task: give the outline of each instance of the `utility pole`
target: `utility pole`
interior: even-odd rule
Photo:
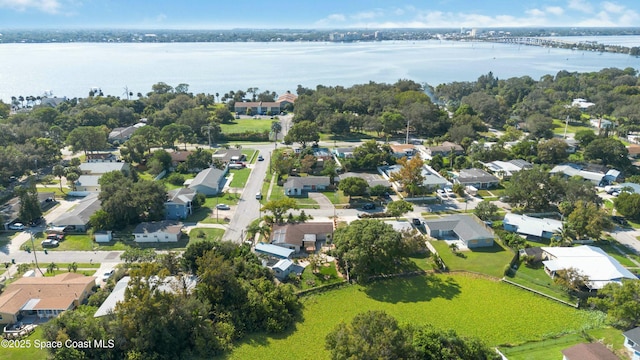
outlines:
[[[35,263],[36,267],[41,274],[43,277],[44,275],[44,274],[40,268],[38,263],[34,241],[33,234],[30,230],[29,232],[32,245],[32,249],[34,256]]]
[[[406,142],[404,143],[409,144],[409,119],[407,119],[406,134]]]
[[[567,137],[568,124],[569,120],[569,115],[567,115],[565,122],[564,136],[563,137],[565,140]]]

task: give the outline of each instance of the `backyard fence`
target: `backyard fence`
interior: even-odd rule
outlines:
[[[553,300],[572,307],[577,308],[579,307],[579,303],[573,304],[569,302],[563,300],[549,295],[534,289],[525,286],[509,280],[503,277],[501,280],[502,281],[520,288],[534,293]]]

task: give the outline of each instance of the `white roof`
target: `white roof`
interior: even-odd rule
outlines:
[[[573,247],[542,247],[542,250],[553,257],[551,260],[543,261],[544,265],[551,271],[566,270],[564,269],[574,268],[589,279],[587,286],[592,289],[599,289],[608,283],[613,282],[619,282],[623,279],[630,279],[637,280],[636,276],[624,267],[616,260],[607,254],[600,248],[587,245]]]
[[[528,235],[542,237],[544,232],[553,233],[562,229],[562,222],[558,220],[545,218],[537,218],[519,214],[507,213],[504,218],[503,223],[517,227],[517,232],[524,235]]]
[[[278,269],[282,271],[286,271],[287,269],[293,265],[293,263],[291,260],[287,259],[282,259],[272,266],[272,269]]]

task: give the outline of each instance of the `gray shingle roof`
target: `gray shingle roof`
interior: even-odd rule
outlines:
[[[290,177],[284,185],[284,189],[296,188],[300,188],[304,186],[319,185],[323,185],[327,186],[330,185],[330,181],[329,177],[325,176],[309,176],[305,177]]]
[[[102,206],[97,193],[93,193],[83,199],[70,211],[63,214],[51,222],[54,226],[65,226],[69,225],[80,226],[86,226],[89,222],[89,218]]]
[[[167,220],[155,222],[145,222],[138,224],[132,234],[145,234],[154,233],[160,231],[176,234],[180,232],[182,228],[182,224],[175,221]]]
[[[442,231],[451,230],[462,240],[466,242],[470,240],[493,238],[495,236],[484,227],[475,216],[469,215],[452,215],[439,219],[425,220],[425,224],[429,229]]]
[[[461,183],[476,183],[480,182],[481,183],[498,182],[499,180],[498,178],[490,174],[483,170],[475,168],[470,169],[465,169],[460,171],[458,176],[457,181]]]
[[[189,186],[189,188],[193,188],[193,187],[198,185],[202,185],[217,189],[220,179],[224,176],[225,172],[222,170],[215,168],[208,168],[198,173]]]

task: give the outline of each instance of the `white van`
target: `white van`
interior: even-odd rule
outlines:
[[[261,200],[262,199],[262,195],[259,191],[256,195],[256,199],[259,200]]]

